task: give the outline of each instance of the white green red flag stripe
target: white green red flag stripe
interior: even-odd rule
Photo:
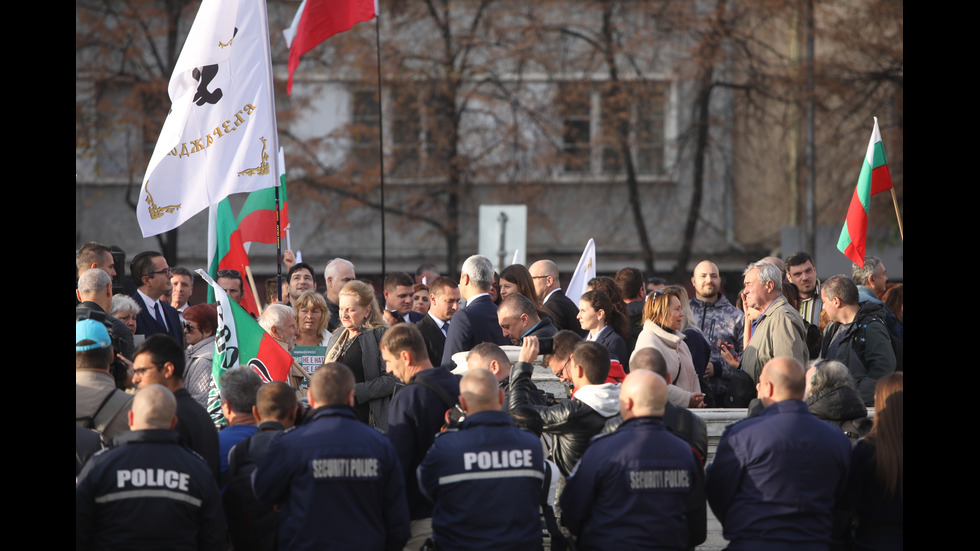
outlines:
[[[257,372],[264,382],[277,381],[285,382],[293,361],[292,355],[279,345],[271,335],[267,334],[251,316],[235,302],[209,277],[202,271],[197,272],[211,285],[214,291],[218,313],[218,325],[216,333],[212,372],[215,382],[219,381],[221,376],[226,370],[241,367],[247,367]]]
[[[271,187],[250,193],[237,217],[238,222],[237,226],[243,243],[255,242],[270,244],[277,242],[276,229],[277,225],[276,214],[276,187]],[[281,219],[279,223],[281,230],[280,237],[284,237],[286,229],[289,223],[285,173],[281,161],[281,148],[280,151],[280,184],[278,188]]]
[[[232,212],[229,200],[227,198],[211,208],[212,212],[209,230],[209,263],[209,274],[214,280],[218,280],[217,273],[221,270],[235,270],[241,275],[243,282],[243,295],[241,305],[246,311],[255,316],[259,313],[255,298],[246,275],[246,269],[249,265],[249,259],[244,247],[242,236]],[[213,289],[209,289],[209,302],[214,297],[212,293]]]
[[[838,249],[846,256],[859,266],[863,267],[864,263],[871,196],[889,190],[893,187],[878,126],[877,118],[875,117],[873,131],[856,187],[838,243]]]

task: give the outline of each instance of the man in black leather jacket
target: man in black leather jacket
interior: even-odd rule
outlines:
[[[536,391],[530,379],[534,368],[531,364],[538,355],[539,343],[536,337],[524,337],[521,353],[511,372],[509,404],[510,409],[520,406],[532,406],[542,418],[545,431],[553,436],[552,459],[558,466],[563,475],[567,477],[584,453],[591,438],[600,432],[608,419],[619,413],[619,384],[605,382],[610,366],[610,356],[607,348],[595,342],[581,342],[575,348],[569,359],[567,373],[574,385],[573,397],[550,407],[533,404],[531,396]]]

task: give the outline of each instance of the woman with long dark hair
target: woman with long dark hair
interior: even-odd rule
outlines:
[[[859,440],[852,451],[851,469],[843,502],[845,511],[854,515],[849,536],[851,549],[864,551],[877,550],[903,550],[903,511],[904,483],[903,460],[903,372],[895,372],[879,379],[876,385],[874,400],[875,411],[872,429],[865,438]]]
[[[513,264],[503,269],[500,274],[500,296],[501,300],[514,293],[520,293],[532,301],[536,307],[540,307],[540,301],[537,295],[534,285],[534,281],[529,271],[525,266],[518,264]]]
[[[603,290],[591,290],[583,294],[579,301],[579,313],[577,318],[582,328],[589,331],[587,340],[599,342],[608,348],[611,358],[619,361],[623,366],[625,374],[629,372],[628,365],[629,355],[624,336],[628,336],[628,321],[619,311],[615,309],[609,297]]]

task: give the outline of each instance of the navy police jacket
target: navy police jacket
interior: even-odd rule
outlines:
[[[76,549],[110,549],[223,550],[225,543],[225,522],[220,494],[211,468],[200,456],[178,444],[178,433],[167,430],[154,429],[122,433],[115,440],[116,447],[104,450],[91,458],[81,473],[76,488]]]
[[[706,536],[706,508],[701,465],[691,447],[666,429],[660,418],[638,417],[627,420],[614,432],[595,438],[571,475],[561,496],[562,523],[579,537],[579,548],[584,550],[633,549],[689,549],[704,541]]]
[[[381,433],[358,420],[352,409],[344,407],[319,408],[308,423],[285,433],[271,444],[253,478],[253,490],[262,502],[280,504],[282,511],[279,529],[279,549],[348,549],[401,550],[410,535],[404,480],[394,449]]]
[[[432,524],[435,544],[440,550],[497,549],[520,550],[539,550],[542,543],[542,526],[539,506],[545,498],[546,490],[542,487],[544,476],[543,448],[539,439],[532,434],[515,427],[507,413],[499,411],[482,411],[469,416],[462,422],[460,430],[443,433],[436,439],[418,470],[418,478],[422,492],[434,502]]]
[[[850,441],[839,428],[815,417],[803,401],[786,400],[770,404],[759,416],[740,421],[726,428],[706,475],[706,491],[708,502],[724,529],[724,537],[730,541],[729,550],[752,549],[826,549],[830,541],[833,521],[832,510],[846,483],[850,462]]]

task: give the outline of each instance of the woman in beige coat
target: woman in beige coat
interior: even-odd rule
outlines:
[[[648,296],[643,312],[644,324],[633,352],[646,348],[655,348],[663,355],[670,378],[668,389],[668,400],[675,405],[683,407],[704,407],[700,384],[693,363],[690,351],[684,342],[685,336],[679,331],[684,317],[680,293],[675,289],[668,288],[662,291],[656,291]]]

